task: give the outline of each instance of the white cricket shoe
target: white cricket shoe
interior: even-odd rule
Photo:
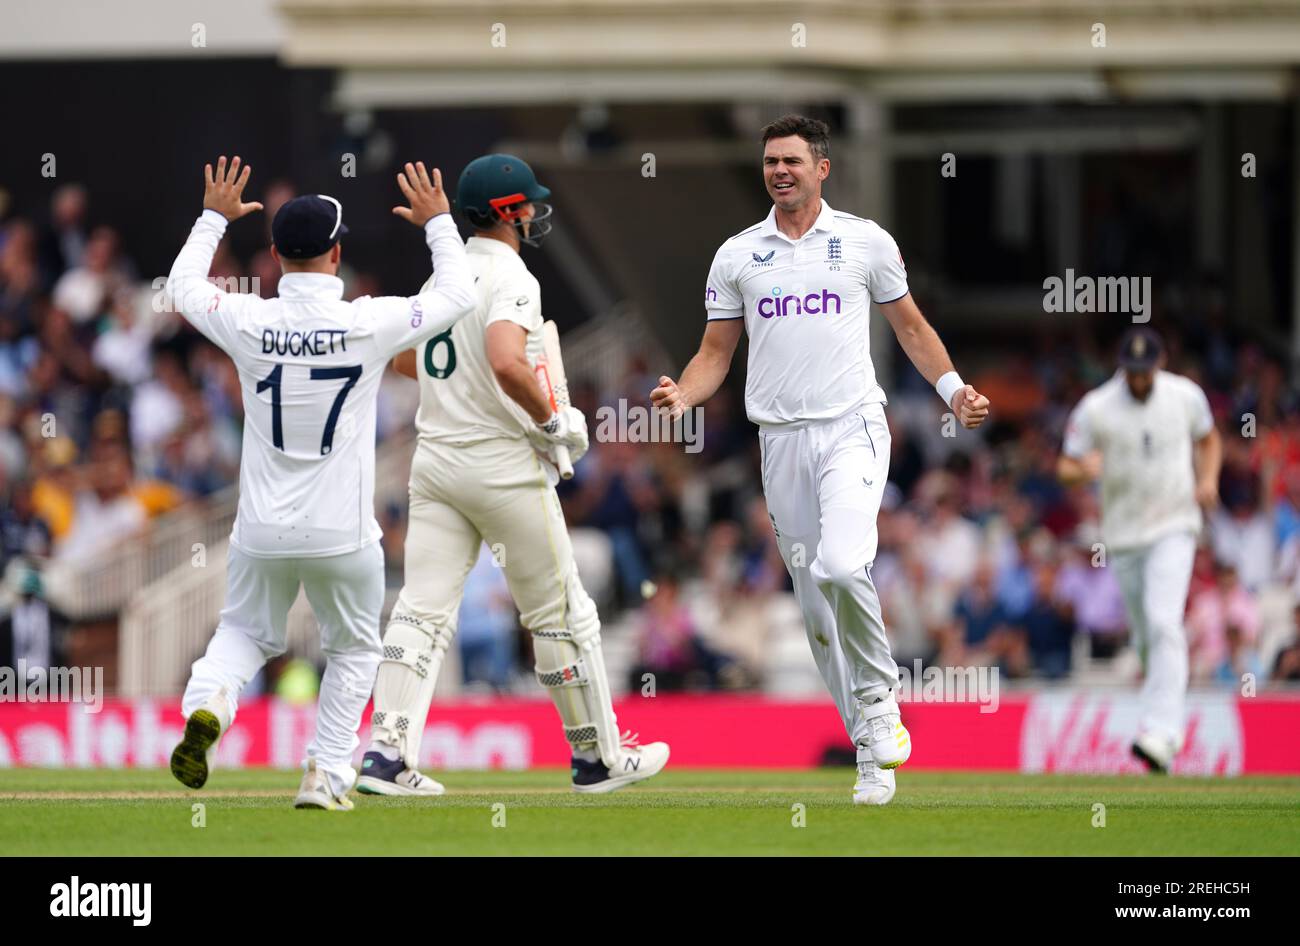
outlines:
[[[389,760],[380,751],[370,750],[363,756],[362,773],[357,782],[357,790],[364,794],[396,796],[419,796],[428,797],[444,795],[446,787],[416,770],[408,768],[401,759]]]
[[[182,740],[175,748],[170,758],[170,769],[175,778],[191,789],[199,789],[205,784],[210,773],[209,757],[212,749],[231,724],[231,713],[225,688],[222,688],[187,718]]]
[[[346,795],[340,796],[334,795],[327,777],[317,769],[316,759],[309,759],[306,770],[293,806],[299,809],[314,808],[331,811],[351,811],[355,805]]]
[[[858,777],[854,786],[853,801],[854,805],[869,805],[882,806],[888,804],[894,796],[896,787],[895,771],[880,768],[871,760],[864,760],[857,763]]]
[[[907,761],[910,756],[911,748],[910,735],[902,723],[900,713],[894,712],[870,718],[869,723],[868,746],[875,764],[882,769],[889,770],[897,768]]]
[[[575,792],[590,793],[607,793],[649,778],[661,771],[668,761],[670,752],[668,744],[661,742],[639,745],[637,735],[626,731],[622,736],[620,757],[614,767],[608,767],[600,760],[589,762],[575,758],[571,762],[572,785]]]
[[[1136,738],[1131,747],[1132,754],[1144,763],[1151,772],[1158,774],[1167,774],[1171,766],[1177,751],[1174,741],[1157,733],[1146,732],[1141,734]]]

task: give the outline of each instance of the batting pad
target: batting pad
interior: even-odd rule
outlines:
[[[405,765],[412,770],[418,768],[418,755],[425,722],[440,669],[454,633],[453,629],[439,626],[402,611],[394,610],[383,637],[383,656],[375,681],[372,721],[372,740],[398,748]]]

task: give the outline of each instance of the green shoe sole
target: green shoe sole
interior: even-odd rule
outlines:
[[[214,713],[206,709],[199,709],[188,718],[181,743],[173,751],[170,761],[170,770],[176,779],[189,788],[198,789],[206,783],[209,772],[207,752],[221,735],[220,724]]]

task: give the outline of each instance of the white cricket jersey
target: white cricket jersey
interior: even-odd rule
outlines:
[[[537,362],[543,351],[540,286],[516,251],[499,240],[473,236],[466,243],[466,254],[475,285],[476,308],[443,334],[429,340],[417,348],[417,369],[420,386],[420,404],[415,422],[421,439],[452,444],[467,444],[502,438],[524,439],[527,428],[534,425],[528,414],[501,389],[486,354],[486,327],[501,320],[517,323],[526,331],[525,354],[531,362]],[[424,288],[436,284],[437,271]]]
[[[1210,433],[1214,423],[1208,400],[1200,387],[1190,379],[1163,370],[1156,373],[1152,390],[1145,403],[1132,397],[1122,371],[1081,399],[1068,420],[1062,452],[1076,460],[1097,449],[1103,456],[1101,483],[1102,539],[1111,550],[1145,546],[1170,533],[1181,531],[1199,532],[1203,519],[1196,499],[1192,444]]]
[[[885,403],[886,396],[877,382],[869,350],[869,304],[894,302],[908,293],[904,264],[894,239],[874,222],[832,209],[823,199],[821,212],[813,226],[797,241],[785,236],[776,227],[775,206],[764,221],[730,238],[717,250],[705,289],[708,320],[743,318],[750,342],[745,400],[749,420],[770,428],[838,418],[867,403]]]
[[[450,214],[438,215],[425,225],[426,240],[439,277],[437,289],[412,297],[369,297],[343,302],[343,283],[338,277],[315,273],[286,273],[279,282],[277,299],[225,292],[206,280],[212,259],[227,224],[222,214],[205,210],[173,265],[166,289],[186,319],[230,356],[238,369],[245,415],[240,470],[240,497],[231,543],[246,554],[263,557],[318,557],[350,553],[378,539],[382,533],[374,516],[374,479],[377,395],[384,367],[395,354],[445,330],[471,309],[474,294],[461,240]]]

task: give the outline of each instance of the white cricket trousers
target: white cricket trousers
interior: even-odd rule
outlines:
[[[1145,674],[1140,696],[1140,732],[1157,734],[1170,739],[1179,750],[1184,741],[1186,692],[1188,681],[1188,644],[1183,621],[1196,548],[1196,537],[1191,532],[1177,532],[1165,536],[1146,546],[1112,552],[1111,558],[1125,602],[1134,643],[1143,659]]]
[[[408,532],[405,545],[405,583],[394,610],[404,610],[438,627],[455,631],[466,577],[477,560],[482,543],[487,543],[503,573],[525,630],[570,627],[574,609],[595,620],[595,606],[580,584],[560,500],[542,462],[527,441],[502,438],[459,446],[420,440],[412,462]]]
[[[814,658],[861,759],[871,757],[865,746],[868,726],[865,707],[898,687],[899,678],[882,619],[880,602],[869,572],[879,546],[876,520],[887,479],[891,440],[882,404],[870,404],[838,419],[787,430],[761,429],[763,488],[782,557],[791,576]]]
[[[385,590],[383,553],[378,541],[357,551],[343,555],[312,558],[258,558],[230,547],[227,559],[227,595],[218,626],[204,656],[195,662],[183,697],[182,712],[186,718],[219,690],[225,687],[233,721],[239,692],[268,660],[286,652],[287,614],[303,586],[319,626],[327,665],[320,687],[315,733],[306,754],[329,779],[334,792],[340,796],[353,787],[357,774],[351,762],[358,745],[357,731],[372,690],[381,655],[380,620]]]

